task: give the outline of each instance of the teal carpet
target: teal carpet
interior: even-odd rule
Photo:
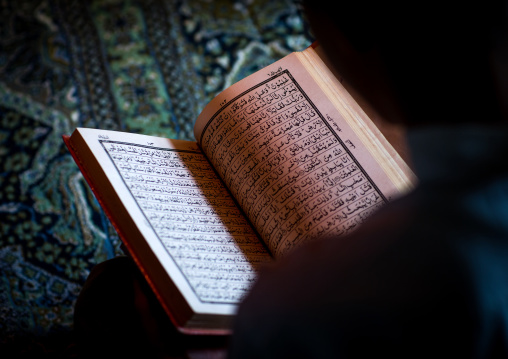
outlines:
[[[195,1],[120,1],[8,0],[0,2],[0,344],[26,352],[61,353],[63,340],[72,330],[73,305],[90,270],[95,264],[122,253],[117,235],[100,208],[60,138],[78,126],[118,130],[193,140],[193,123],[203,106],[219,92],[238,80],[293,51],[305,49],[312,41],[298,4],[291,0]],[[69,338],[66,350],[73,345]]]

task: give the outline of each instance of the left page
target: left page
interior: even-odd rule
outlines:
[[[259,264],[270,260],[270,256],[195,142],[175,140],[117,132],[88,129],[77,129],[71,137],[71,143],[93,184],[94,190],[104,207],[108,208],[114,224],[131,252],[138,260],[158,292],[164,292],[165,282],[158,283],[157,265],[148,262],[152,256],[143,254],[150,250],[194,312],[206,315],[197,319],[193,325],[208,327],[216,324],[206,322],[211,314],[228,316],[234,314],[236,307],[254,280],[256,268]],[[140,232],[136,234],[128,228],[128,222]],[[212,323],[221,319],[211,319]]]

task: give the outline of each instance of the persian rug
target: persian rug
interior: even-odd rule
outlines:
[[[121,254],[120,241],[95,199],[63,143],[61,135],[71,133],[77,126],[126,131],[193,140],[192,127],[199,112],[217,93],[244,77],[293,51],[303,50],[313,41],[297,0],[253,0],[221,1],[191,0],[155,1],[16,0],[0,2],[0,345],[0,356],[6,357],[1,348],[17,348],[25,352],[62,353],[62,342],[72,330],[73,306],[90,269],[97,263]]]

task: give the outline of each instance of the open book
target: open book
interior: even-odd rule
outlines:
[[[194,130],[197,142],[176,140],[118,132],[79,128],[64,140],[100,203],[173,322],[184,333],[228,334],[237,306],[255,279],[259,266],[286,254],[306,241],[327,236],[343,236],[353,231],[382,205],[411,188],[414,177],[408,166],[324,63],[318,49],[310,47],[304,51],[293,53],[226,89],[207,105],[197,119]]]

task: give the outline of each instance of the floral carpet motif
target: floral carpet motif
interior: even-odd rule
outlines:
[[[37,338],[72,331],[73,305],[90,270],[95,264],[122,253],[118,237],[101,210],[61,139],[62,134],[70,134],[77,126],[117,130],[191,140],[194,121],[202,108],[220,91],[242,78],[293,51],[303,50],[312,40],[298,3],[292,0],[194,1],[119,1],[16,0],[0,3],[0,343],[12,342],[21,337]]]

